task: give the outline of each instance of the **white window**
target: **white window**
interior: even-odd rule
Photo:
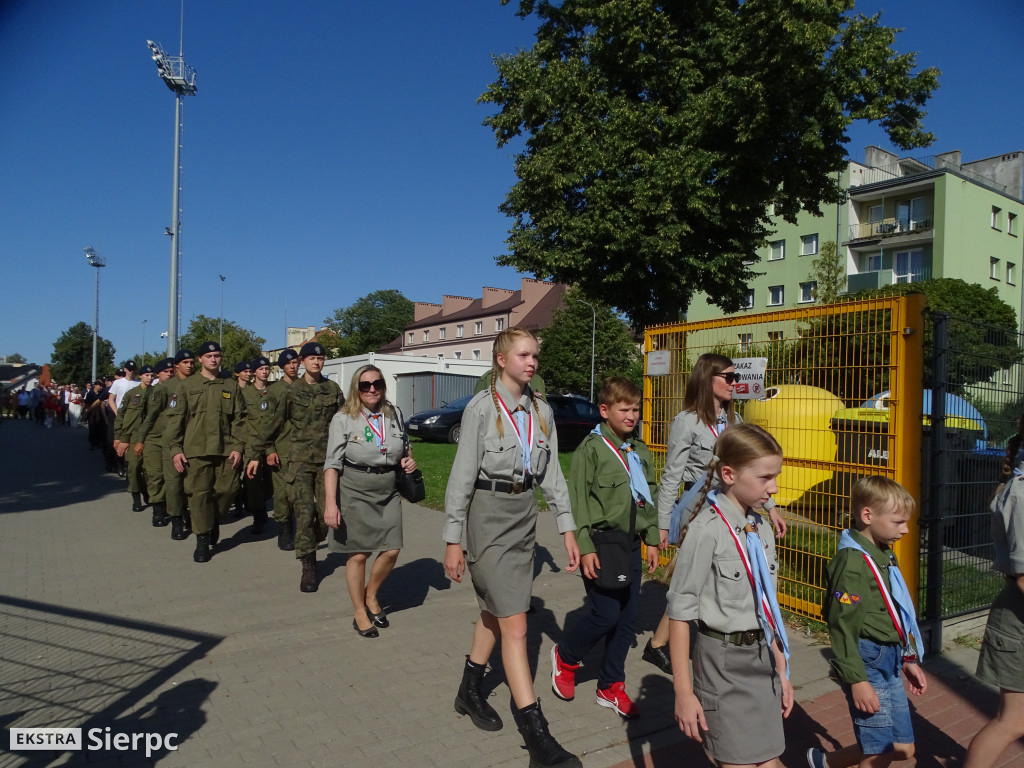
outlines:
[[[876,253],[874,254],[867,254],[865,258],[865,272],[871,272],[880,271],[882,268],[882,253]]]
[[[1001,209],[996,206],[992,206],[991,211],[991,227],[995,229],[1000,229],[1001,221]]]
[[[478,320],[475,324],[475,335],[479,335],[483,333],[483,322]]]
[[[458,324],[460,325],[457,325],[457,337],[461,339],[464,335],[464,327],[462,324]]]
[[[770,252],[769,256],[769,260],[782,260],[785,256],[785,240],[778,240],[769,243]]]
[[[769,295],[768,306],[781,306],[784,302],[784,286],[779,285],[769,287]]]
[[[1016,237],[1018,233],[1017,228],[1017,214],[1011,213],[1007,213],[1007,230],[1008,234]]]
[[[462,358],[462,352],[460,351],[455,351],[454,356],[455,354],[455,359],[459,360],[460,359]]]
[[[918,282],[924,279],[923,267],[924,257],[923,251],[918,250],[896,252],[894,260],[893,277],[893,283],[911,283]]]
[[[480,350],[478,349],[474,349],[473,352],[473,359],[475,360],[479,360],[481,359]]]
[[[425,342],[429,342],[430,335],[430,331],[428,330],[424,330],[423,333],[423,341]]]
[[[997,280],[1000,278],[999,269],[999,259],[993,258],[995,257],[990,257],[990,278]]]
[[[754,289],[749,289],[745,297],[743,308],[748,309],[753,308],[754,304]]]
[[[753,339],[753,333],[743,333],[739,334],[738,333],[739,343],[741,351],[745,351],[751,346]]]
[[[415,337],[414,332],[409,332],[408,335],[408,343],[411,344],[415,343]]]
[[[443,327],[439,329],[439,339],[441,340],[445,340],[446,338],[446,329],[447,328]]]
[[[909,200],[897,201],[897,231],[904,232],[912,231],[922,226],[925,221],[925,199],[920,197]]]
[[[1008,262],[1006,264],[1006,282],[1011,285],[1015,285],[1016,281],[1015,264]]]
[[[882,222],[883,218],[883,205],[873,205],[868,208],[868,222],[871,224],[877,224]]]
[[[816,281],[800,282],[800,302],[805,303],[814,302],[814,292],[816,288]]]
[[[816,234],[801,236],[801,255],[810,255],[818,253],[818,234]]]
[[[499,332],[503,331],[505,322],[504,318],[497,318],[496,321],[496,331]]]
[[[784,332],[782,331],[768,331],[768,338],[770,342],[780,342],[783,340]]]

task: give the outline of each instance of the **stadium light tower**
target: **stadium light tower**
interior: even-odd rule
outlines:
[[[183,99],[184,95],[195,95],[197,90],[195,70],[184,61],[180,46],[178,56],[169,56],[153,40],[148,40],[147,44],[156,63],[159,76],[175,95],[174,165],[172,197],[172,225],[166,231],[171,237],[170,307],[168,324],[167,355],[172,356],[176,353],[178,340],[179,288],[180,272],[179,268],[181,211],[180,201],[181,185],[181,142]]]
[[[91,381],[95,382],[97,378],[97,349],[98,327],[99,305],[99,269],[106,266],[105,259],[97,253],[92,246],[83,248],[89,265],[96,268],[95,291],[95,302],[93,332],[92,357],[92,376]]]

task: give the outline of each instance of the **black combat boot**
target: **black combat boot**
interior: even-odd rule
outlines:
[[[316,567],[316,553],[312,552],[299,558],[302,565],[302,573],[300,583],[300,591],[308,593],[318,591]]]
[[[196,548],[193,556],[195,563],[203,563],[208,562],[211,558],[210,534],[196,534]]]
[[[189,534],[185,526],[185,520],[183,516],[178,516],[176,517],[170,517],[171,527],[171,536],[172,540],[180,541],[186,539]]]
[[[294,536],[294,518],[290,517],[285,522],[278,522],[278,546],[281,551],[294,551],[295,547]]]
[[[486,665],[478,665],[471,662],[467,656],[463,677],[454,704],[455,711],[463,715],[469,715],[475,725],[479,728],[486,731],[497,731],[502,729],[503,723],[497,712],[490,706],[481,690],[481,685],[486,669]]]
[[[153,527],[162,527],[167,526],[171,519],[166,512],[166,506],[163,502],[153,503],[152,510],[152,523]],[[172,539],[173,537],[173,530],[172,532]]]
[[[215,546],[219,543],[220,537],[220,531],[219,522],[214,522],[213,526],[210,533],[210,543],[211,547]]]
[[[265,508],[262,510],[253,510],[253,525],[251,531],[252,535],[257,536],[263,534],[268,518]]]
[[[144,508],[140,492],[132,492],[131,494],[133,501],[132,511],[138,512],[144,510]]]
[[[522,709],[514,710],[518,728],[523,737],[530,756],[529,768],[582,768],[582,762],[559,745],[549,731],[547,722],[540,708],[540,700]]]
[[[183,513],[184,529],[186,537],[191,534],[193,530],[192,526],[191,513],[187,505]]]

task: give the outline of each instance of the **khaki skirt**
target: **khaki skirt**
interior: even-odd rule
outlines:
[[[467,564],[480,607],[497,617],[507,617],[527,612],[532,590],[535,535],[538,508],[532,490],[522,494],[504,494],[477,490],[470,504],[466,522],[467,542]]]
[[[982,644],[977,670],[977,675],[981,680],[1009,691],[1024,692],[1024,595],[1013,581],[1008,580],[1002,591],[996,597],[991,608]]]
[[[373,474],[346,467],[339,478],[339,506],[341,513],[341,523],[337,529],[331,531],[328,538],[329,552],[371,552],[401,549],[403,545],[402,512],[400,498],[396,489],[395,473]]]

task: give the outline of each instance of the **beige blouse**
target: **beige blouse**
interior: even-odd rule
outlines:
[[[356,418],[342,411],[335,414],[330,423],[326,458],[324,469],[336,469],[339,473],[344,473],[344,461],[359,465],[372,467],[397,466],[405,452],[408,440],[401,412],[396,407],[393,419],[382,415],[379,425],[375,420],[372,425],[379,430],[383,429],[383,453],[376,443],[371,428],[371,412],[364,408]]]

